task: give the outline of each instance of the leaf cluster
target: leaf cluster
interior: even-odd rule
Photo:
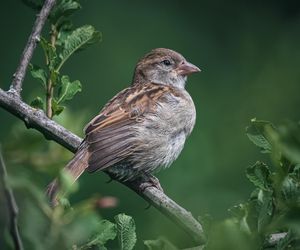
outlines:
[[[69,194],[76,191],[77,187],[73,183],[72,178],[65,172],[61,172],[59,179],[61,189],[59,193],[64,195],[59,197],[59,205],[54,208],[49,207],[49,204],[45,197],[43,190],[37,185],[33,181],[31,176],[21,172],[19,174],[9,175],[8,184],[18,195],[18,205],[21,212],[19,216],[19,225],[22,238],[26,249],[74,249],[78,250],[93,249],[100,249],[102,250],[109,249],[110,242],[115,241],[114,245],[118,245],[118,249],[125,250],[132,250],[136,242],[135,224],[131,217],[122,213],[115,216],[115,220],[112,222],[101,217],[97,205],[98,198],[95,197],[78,203],[71,207],[68,198]],[[7,238],[7,244],[12,245],[11,239]],[[5,232],[8,236],[8,227]]]
[[[92,25],[85,25],[75,28],[70,17],[75,13],[82,8],[80,4],[77,0],[59,0],[53,9],[48,19],[51,29],[49,38],[41,37],[39,43],[44,53],[46,62],[44,66],[30,65],[30,72],[33,78],[34,78],[42,85],[44,93],[44,98],[37,96],[31,103],[32,106],[39,109],[45,110],[47,115],[51,118],[56,115],[59,115],[65,108],[64,104],[68,101],[73,99],[76,94],[82,90],[82,86],[79,80],[72,81],[69,76],[61,73],[62,68],[72,55],[87,48],[91,45],[101,41],[101,33],[95,29]],[[38,4],[33,1],[26,1],[27,5],[35,9]]]
[[[260,160],[246,169],[246,175],[249,181],[253,184],[254,188],[247,202],[238,204],[229,209],[231,217],[220,223],[210,223],[207,229],[209,240],[207,247],[209,249],[242,249],[254,249],[258,248],[295,249],[299,246],[300,232],[300,128],[299,124],[290,122],[277,128],[270,122],[253,119],[250,125],[246,130],[247,137],[259,148],[262,153],[270,155],[270,163],[266,164]],[[287,233],[285,237],[279,241],[276,246],[270,244],[270,235],[283,232]]]

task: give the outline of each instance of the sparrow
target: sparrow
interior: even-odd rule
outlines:
[[[177,158],[183,149],[186,139],[191,133],[195,124],[196,112],[193,100],[185,88],[188,75],[202,71],[197,67],[190,63],[180,54],[172,50],[164,48],[155,48],[139,60],[135,68],[131,86],[120,92],[107,103],[96,117],[89,122],[84,129],[85,137],[73,158],[65,168],[76,181],[84,171],[93,172],[100,170],[105,170],[121,181],[131,181],[142,176],[150,179],[155,186],[155,178],[153,174],[164,168],[169,167]],[[55,200],[58,188],[58,181],[54,180],[47,188],[47,194],[51,201]]]

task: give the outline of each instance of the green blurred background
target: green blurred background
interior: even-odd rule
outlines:
[[[158,176],[165,191],[170,197],[197,216],[209,213],[216,219],[220,219],[228,215],[227,209],[233,205],[247,199],[252,188],[244,174],[245,168],[262,158],[257,149],[250,143],[245,135],[245,129],[251,118],[266,119],[278,124],[288,120],[298,120],[300,103],[300,2],[296,0],[236,1],[207,0],[195,1],[104,1],[90,0],[81,2],[83,9],[76,14],[73,19],[76,25],[91,24],[103,33],[103,42],[73,57],[64,68],[63,73],[69,74],[72,80],[79,79],[83,85],[83,91],[72,100],[67,107],[73,119],[63,125],[82,136],[81,127],[91,119],[112,96],[130,84],[134,67],[137,60],[152,48],[165,47],[173,49],[183,54],[187,59],[201,68],[203,72],[190,77],[187,87],[193,98],[197,109],[197,122],[194,130],[178,160],[168,170],[161,172]],[[121,211],[135,217],[138,239],[151,239],[163,234],[179,245],[183,245],[190,240],[184,233],[153,208],[145,210],[147,203],[134,193],[115,182],[106,185],[108,177],[100,173],[91,175],[85,174],[80,180],[80,189],[72,198],[74,202],[87,198],[98,192],[102,195],[110,195],[118,198],[120,204],[114,209],[102,210],[103,217],[110,218]],[[0,69],[0,87],[7,90],[35,18],[34,12],[22,4],[20,0],[11,0],[1,4],[0,15],[2,30],[0,45],[1,64]],[[22,123],[6,112],[0,109],[0,141],[4,146],[12,142],[16,123]],[[23,99],[29,101],[42,91],[39,84],[28,75],[24,83]],[[41,49],[37,49],[32,62],[39,64],[43,61]],[[45,185],[51,177],[41,174],[40,185]],[[70,155],[58,165],[63,167]],[[18,151],[9,153],[17,158]],[[43,145],[48,143],[39,135]],[[35,149],[31,144],[33,154]]]

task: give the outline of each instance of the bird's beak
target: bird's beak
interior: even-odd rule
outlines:
[[[186,61],[183,61],[176,69],[176,70],[179,75],[183,75],[185,76],[193,73],[200,72],[202,71],[196,66]]]

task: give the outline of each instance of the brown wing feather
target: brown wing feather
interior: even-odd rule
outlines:
[[[127,159],[133,153],[139,142],[136,137],[136,132],[133,127],[138,123],[143,122],[146,113],[153,112],[156,106],[156,101],[165,93],[169,91],[169,87],[163,85],[150,83],[143,85],[133,86],[121,92],[110,101],[103,109],[98,116],[93,119],[85,128],[86,137],[86,141],[88,145],[89,157],[88,166],[87,170],[90,172],[103,169],[119,163]]]

